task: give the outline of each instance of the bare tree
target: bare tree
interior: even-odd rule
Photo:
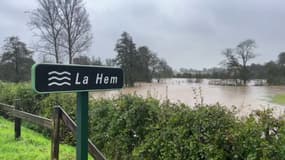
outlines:
[[[241,59],[242,63],[241,64],[242,68],[241,69],[241,78],[243,81],[244,85],[246,85],[246,83],[249,78],[249,72],[247,64],[249,60],[250,60],[256,57],[256,54],[252,51],[256,48],[256,44],[254,40],[249,39],[244,41],[243,41],[239,44],[238,45],[236,49],[237,54],[237,58]]]
[[[237,47],[237,52],[238,58],[242,60],[242,66],[245,67],[246,67],[247,63],[250,59],[252,59],[256,57],[256,54],[252,51],[256,48],[256,44],[254,40],[249,39],[247,40],[246,40],[240,43]]]
[[[225,57],[226,58],[223,62],[222,60],[222,64],[226,66],[232,77],[241,79],[242,80],[244,85],[246,85],[247,81],[248,81],[250,76],[249,74],[248,61],[256,57],[256,54],[252,51],[256,48],[256,44],[254,40],[249,39],[244,41],[243,41],[237,45],[236,49],[235,50],[231,49],[225,49],[222,53]]]
[[[87,50],[91,43],[92,38],[91,31],[91,26],[88,17],[89,17],[85,8],[84,9],[83,1],[81,0],[57,0],[60,13],[60,22],[63,26],[63,36],[64,40],[62,44],[61,45],[65,50],[68,54],[69,58],[69,62],[71,65],[72,61],[72,58],[77,54]]]
[[[40,51],[46,54],[51,55],[55,57],[56,63],[60,63],[60,44],[62,40],[61,33],[62,29],[62,25],[60,22],[60,14],[55,0],[38,0],[39,6],[40,7],[36,9],[31,12],[30,20],[29,24],[33,27],[31,28],[38,31],[38,35],[40,38],[42,43],[39,43],[38,46],[40,48],[39,52]]]
[[[222,51],[222,55],[224,55],[226,59],[221,62],[221,64],[225,66],[227,69],[229,76],[235,79],[237,79],[241,68],[238,60],[234,54],[234,49],[228,48],[226,48],[226,49]]]

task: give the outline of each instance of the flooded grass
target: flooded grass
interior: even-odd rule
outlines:
[[[285,94],[279,94],[272,97],[272,102],[275,103],[282,105],[285,105]]]

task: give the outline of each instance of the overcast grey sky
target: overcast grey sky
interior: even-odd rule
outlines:
[[[114,47],[117,40],[122,32],[126,31],[130,33],[137,46],[146,45],[160,57],[163,57],[173,68],[177,69],[181,67],[201,69],[201,68],[218,66],[220,61],[223,59],[221,52],[224,48],[234,47],[240,42],[246,39],[250,38],[255,40],[258,47],[256,50],[259,56],[251,62],[262,63],[271,60],[275,60],[280,52],[285,50],[285,0],[176,0],[85,0],[86,5],[90,18],[94,38],[92,46],[89,50],[87,54],[103,58],[115,57]],[[25,12],[37,8],[37,0],[1,0],[0,5],[0,43],[1,47],[5,38],[12,35],[19,36],[21,40],[31,46],[36,43],[37,40],[27,25],[29,18]]]

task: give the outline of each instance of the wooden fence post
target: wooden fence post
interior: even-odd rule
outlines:
[[[21,136],[21,119],[16,117],[14,119],[14,124],[15,138],[17,141]],[[19,104],[20,99],[15,99],[15,110],[19,110],[20,107]]]
[[[51,153],[51,160],[58,160],[59,158],[59,144],[60,138],[59,134],[60,128],[60,123],[61,111],[59,107],[55,105],[53,113],[52,130]]]

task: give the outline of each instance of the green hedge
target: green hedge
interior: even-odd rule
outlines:
[[[234,113],[219,105],[190,107],[183,104],[172,104],[168,102],[162,103],[155,99],[128,95],[123,95],[118,98],[107,100],[103,99],[90,101],[89,112],[89,136],[99,149],[106,155],[108,159],[136,159],[134,160],[147,159],[169,160],[176,159],[185,160],[194,159],[250,159],[284,159],[285,155],[285,122],[283,117],[277,118],[274,117],[271,110],[257,111],[245,118],[237,118]],[[29,84],[22,84],[0,83],[0,102],[12,104],[14,98],[20,98],[22,109],[26,111],[48,117],[51,117],[53,106],[59,104],[75,119],[76,99],[74,94],[54,94],[38,95],[33,92]],[[68,130],[64,129],[62,133],[62,139],[63,143],[75,144],[72,136]],[[44,131],[47,135],[48,131]]]

